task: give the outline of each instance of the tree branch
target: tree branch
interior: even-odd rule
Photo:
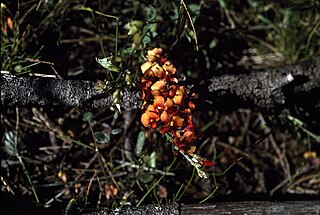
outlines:
[[[212,101],[211,97],[217,99],[222,103],[226,102],[229,103],[247,103],[258,106],[262,108],[272,108],[277,105],[282,105],[286,103],[292,103],[300,95],[309,94],[315,95],[319,97],[320,93],[320,68],[319,59],[313,61],[296,65],[292,65],[281,68],[267,70],[259,72],[253,72],[247,75],[242,74],[240,75],[226,75],[219,77],[213,77],[207,84],[210,93],[208,99]]]
[[[243,105],[244,104],[256,105],[262,108],[270,108],[287,103],[295,103],[297,95],[311,95],[316,97],[316,99],[320,97],[320,67],[319,60],[313,60],[312,62],[296,65],[289,66],[282,68],[257,72],[252,72],[247,75],[243,74],[237,75],[224,75],[219,77],[215,77],[193,86],[199,93],[200,97],[206,97],[206,99],[214,102],[214,103]],[[3,75],[1,78],[1,105],[11,106],[56,105],[94,108],[109,107],[113,104],[112,92],[108,93],[99,93],[94,87],[95,83],[92,81],[70,80],[58,80],[45,78],[23,77],[17,77],[9,75]],[[140,93],[136,90],[122,89],[120,92],[120,104],[123,109],[135,109],[140,107],[142,103]]]
[[[59,80],[46,78],[24,77],[17,77],[10,75],[5,75],[1,77],[1,104],[8,106],[31,106],[35,105],[36,106],[40,105],[45,106],[55,105],[94,108],[109,107],[113,105],[113,99],[112,94],[104,93],[100,93],[94,88],[95,82],[91,81],[75,80]],[[140,93],[136,91],[130,91],[127,89],[122,89],[120,92],[121,102],[121,106],[126,109],[135,109],[140,107],[142,102],[140,102]]]

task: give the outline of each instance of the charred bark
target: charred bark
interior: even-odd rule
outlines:
[[[263,108],[270,108],[287,103],[299,103],[298,97],[304,98],[308,94],[316,99],[320,99],[320,67],[319,60],[313,60],[312,62],[296,65],[289,66],[282,68],[238,75],[225,75],[218,77],[214,77],[208,81],[203,81],[199,84],[194,84],[194,89],[199,92],[200,97],[205,97],[216,104],[224,105],[228,104],[232,106],[253,105]],[[1,104],[8,106],[56,105],[94,108],[109,107],[114,104],[112,96],[112,92],[108,93],[100,93],[94,88],[95,83],[91,81],[71,80],[58,80],[45,78],[23,77],[18,77],[7,75],[1,76]],[[123,109],[135,109],[141,107],[141,96],[139,92],[135,90],[123,89],[120,92],[120,104]]]

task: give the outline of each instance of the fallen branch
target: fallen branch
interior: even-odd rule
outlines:
[[[75,80],[59,80],[46,78],[30,77],[18,77],[10,75],[5,75],[1,77],[1,104],[8,106],[57,106],[55,105],[64,106],[84,107],[88,108],[92,107],[94,108],[109,107],[113,105],[112,91],[110,94],[106,93],[100,93],[95,87],[95,82],[91,81]],[[126,109],[134,109],[139,108],[142,102],[140,102],[140,93],[136,91],[129,91],[127,88],[120,91],[121,102],[120,102],[122,107]]]
[[[318,215],[320,212],[320,201],[291,201],[279,202],[258,201],[254,202],[225,202],[209,204],[205,204],[183,205],[180,206],[176,203],[172,203],[164,205],[154,204],[156,205],[146,205],[138,207],[125,207],[118,209],[112,210],[112,211],[105,208],[101,209],[87,210],[79,210],[77,214],[86,215],[100,214],[102,215],[111,214],[109,215],[118,214],[173,214],[171,215],[186,214],[194,215],[201,214],[231,214],[229,215],[238,214],[299,214]]]
[[[310,95],[319,97],[320,93],[320,67],[319,60],[313,60],[312,62],[289,66],[282,68],[257,72],[252,72],[247,75],[225,75],[218,77],[214,77],[210,80],[194,86],[195,89],[201,90],[200,95],[211,101],[223,104],[235,104],[239,105],[244,104],[256,105],[262,108],[270,108],[287,103],[295,102],[296,95]],[[58,80],[45,78],[27,77],[17,77],[9,75],[3,75],[1,78],[1,104],[8,106],[31,106],[38,105],[51,106],[56,105],[94,108],[109,107],[113,104],[112,92],[108,93],[100,93],[94,88],[95,82],[91,81],[71,80]],[[141,96],[139,92],[135,90],[123,89],[120,92],[120,104],[123,109],[135,109],[141,107]]]
[[[282,105],[286,103],[292,103],[300,95],[309,94],[320,95],[320,64],[319,59],[310,62],[287,66],[282,68],[266,70],[262,72],[253,72],[248,75],[227,75],[212,78],[207,84],[208,91],[210,92],[209,97],[212,98],[218,99],[222,104],[226,103],[248,103],[251,105],[255,105],[264,108],[272,108],[277,105]]]

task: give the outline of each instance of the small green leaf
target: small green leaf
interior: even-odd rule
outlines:
[[[83,120],[84,122],[88,122],[89,123],[92,119],[93,115],[92,112],[85,112],[83,115]]]
[[[97,142],[103,144],[108,143],[110,141],[110,137],[109,133],[98,132],[94,132],[94,137]]]
[[[20,65],[16,65],[14,68],[14,70],[16,73],[20,73],[23,69],[24,68]]]
[[[153,179],[153,175],[151,175],[147,173],[142,173],[140,176],[140,181],[143,183],[148,183],[152,181]]]
[[[214,39],[210,42],[209,47],[211,49],[212,49],[216,47],[217,45],[217,41],[218,40]]]
[[[149,162],[147,162],[149,167],[154,168],[156,167],[156,153],[154,150],[150,155],[148,161]]]
[[[16,136],[14,132],[13,131],[9,131],[4,134],[4,148],[7,153],[11,156],[16,156],[17,154],[17,147]]]
[[[143,43],[146,44],[151,42],[150,36],[148,35],[146,35],[142,40]]]
[[[199,13],[200,9],[199,11],[199,6],[196,4],[191,4],[187,6],[189,7],[188,8],[192,15],[193,14]]]
[[[101,58],[102,59],[96,58],[96,61],[103,67],[109,71],[116,72],[120,72],[120,70],[113,58],[113,56],[109,56],[111,57]]]
[[[138,135],[137,141],[135,149],[135,152],[137,156],[140,156],[143,148],[144,147],[145,139],[145,135],[143,131],[140,131]]]
[[[127,30],[128,30],[128,35],[135,35],[143,25],[143,22],[138,20],[133,20],[135,21],[132,21],[128,23],[123,27]]]

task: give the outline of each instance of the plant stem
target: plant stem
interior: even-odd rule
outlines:
[[[166,172],[157,180],[145,194],[137,204],[136,207],[139,207],[140,205],[148,195],[155,187],[155,186],[159,184],[159,183],[166,175],[170,170],[175,162],[176,160],[176,159],[175,157],[173,161],[166,170]]]

